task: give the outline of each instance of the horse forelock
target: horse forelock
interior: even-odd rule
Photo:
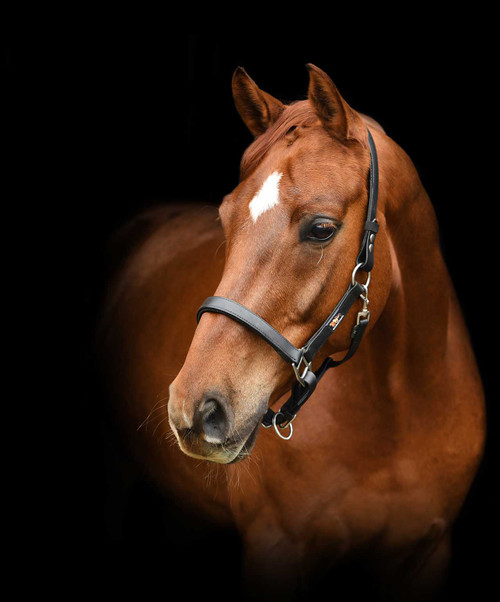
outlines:
[[[249,175],[258,165],[265,155],[274,144],[285,137],[285,136],[292,126],[309,126],[317,121],[317,116],[308,101],[297,101],[287,106],[275,123],[272,125],[249,146],[243,154],[240,166],[240,176],[242,180]]]

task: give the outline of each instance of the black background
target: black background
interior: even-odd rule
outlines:
[[[286,102],[306,97],[308,77],[305,64],[310,61],[329,73],[349,105],[375,118],[412,158],[435,207],[440,226],[442,246],[468,325],[487,393],[489,436],[485,459],[455,531],[455,557],[449,594],[469,593],[481,600],[495,583],[494,508],[499,506],[493,480],[499,448],[495,441],[498,414],[493,393],[496,309],[495,270],[497,179],[493,50],[488,41],[488,15],[468,14],[438,22],[435,17],[409,12],[375,24],[354,13],[320,29],[321,16],[297,15],[295,22],[243,31],[241,17],[231,17],[223,30],[182,28],[178,19],[135,21],[134,15],[41,15],[27,22],[23,17],[13,20],[5,51],[7,157],[5,164],[10,196],[5,208],[7,251],[6,271],[19,295],[8,296],[26,319],[17,324],[14,350],[23,368],[13,413],[23,424],[32,423],[39,438],[25,437],[15,450],[27,448],[26,439],[36,441],[35,451],[13,468],[14,479],[28,492],[14,498],[22,516],[15,524],[15,562],[44,574],[37,583],[52,588],[87,588],[116,593],[134,585],[188,583],[183,595],[221,586],[227,576],[219,566],[216,576],[203,571],[203,549],[213,555],[213,542],[188,542],[179,548],[177,564],[166,560],[176,526],[148,485],[139,486],[126,509],[124,524],[117,535],[109,504],[114,484],[114,465],[108,463],[109,444],[103,432],[99,398],[94,395],[89,341],[99,293],[103,243],[115,227],[150,203],[197,199],[216,204],[237,184],[239,158],[251,139],[233,107],[230,84],[235,67],[242,64],[260,87]],[[184,573],[178,571],[194,556],[200,564]],[[41,526],[43,535],[35,535],[34,527]]]

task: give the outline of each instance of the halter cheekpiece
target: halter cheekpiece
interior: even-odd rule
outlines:
[[[374,262],[374,241],[380,225],[376,221],[378,194],[378,164],[376,148],[371,133],[367,130],[370,153],[369,190],[366,218],[361,246],[348,288],[343,296],[328,317],[302,348],[298,349],[262,318],[237,302],[220,296],[207,297],[197,312],[198,322],[204,312],[210,312],[223,314],[242,324],[263,338],[293,368],[297,381],[292,388],[290,397],[278,412],[268,409],[262,420],[262,425],[266,428],[273,426],[277,434],[284,439],[289,439],[293,432],[292,422],[301,408],[315,390],[317,383],[328,369],[338,366],[352,357],[358,348],[370,318],[368,307],[368,287]],[[358,298],[362,300],[363,305],[357,316],[356,323],[352,329],[350,346],[345,356],[338,362],[327,356],[317,371],[312,371],[311,366],[315,355],[339,325]],[[367,280],[363,285],[355,279],[359,269],[367,273]],[[287,435],[279,432],[288,427]]]

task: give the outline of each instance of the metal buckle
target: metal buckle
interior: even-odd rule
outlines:
[[[312,362],[308,362],[305,358],[304,354],[304,350],[303,348],[300,350],[302,354],[298,364],[292,363],[292,367],[294,371],[296,378],[303,388],[305,385],[304,378],[311,368]],[[305,365],[302,374],[299,374],[300,367],[303,361]]]

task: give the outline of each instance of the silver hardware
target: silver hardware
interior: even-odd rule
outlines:
[[[352,273],[352,285],[354,286],[357,281],[356,281],[355,277],[358,270],[358,269],[364,264],[361,263],[357,264]],[[359,284],[365,288],[366,292],[367,292],[371,277],[371,272],[367,272],[367,280],[365,284],[364,285],[360,283]]]
[[[284,426],[286,427],[280,427],[277,423],[277,418],[279,415],[283,416],[282,412],[278,412],[274,415],[272,423],[274,428],[276,432],[279,437],[285,440],[288,440],[292,437],[293,433],[293,427],[292,422],[293,418]],[[286,436],[282,435],[279,429],[282,428],[286,428],[287,425],[289,428],[289,434]]]
[[[376,234],[372,233],[369,238],[370,243],[373,243],[375,239],[375,235]]]
[[[369,244],[369,245],[368,249],[371,254],[373,252],[373,248],[374,248],[373,244]]]
[[[358,312],[356,321],[356,325],[359,325],[361,319],[364,319],[369,320],[370,318],[370,312],[368,309],[369,300],[367,296],[367,290],[365,294],[366,295],[360,295],[360,296],[363,301],[363,305],[362,309]]]
[[[311,368],[311,362],[307,362],[303,353],[303,349],[301,349],[302,354],[300,360],[298,364],[292,363],[292,367],[294,371],[296,377],[299,383],[303,386],[305,386],[304,378],[308,372]],[[304,362],[305,366],[303,370],[302,374],[299,374],[301,363]]]

